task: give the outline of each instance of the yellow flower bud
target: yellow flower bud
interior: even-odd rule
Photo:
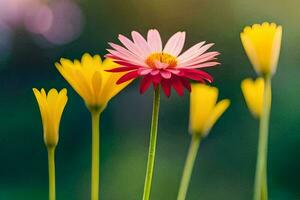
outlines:
[[[256,72],[260,75],[273,75],[276,71],[280,50],[281,45],[282,31],[282,27],[278,26],[274,23],[268,23],[266,22],[262,24],[255,24],[251,26],[253,27],[248,26],[244,28],[243,32],[240,34],[241,40],[247,55]]]
[[[203,137],[205,137],[218,119],[229,106],[231,101],[227,99],[222,100],[217,103],[218,95],[218,89],[214,87],[209,86],[202,84],[192,84],[192,89],[190,97],[190,120],[189,129],[192,134],[199,134]]]
[[[258,78],[255,80],[253,80],[249,78],[246,79],[241,82],[241,88],[247,105],[250,111],[254,117],[258,118],[261,116],[263,108],[263,104],[264,86],[265,88],[264,79],[262,78]],[[268,100],[271,100],[271,94],[270,92]]]
[[[125,87],[130,83],[130,81],[122,84],[117,85],[116,82],[125,73],[114,73],[106,72],[105,70],[111,69],[119,65],[108,59],[104,59],[103,63],[99,55],[92,56],[86,53],[82,57],[81,61],[76,60],[73,62],[69,60],[64,58],[60,59],[60,63],[55,63],[56,67],[61,74],[68,82],[73,88],[82,98],[85,102],[89,109],[103,110],[106,106],[109,100],[121,91]]]
[[[33,87],[33,91],[38,103],[41,115],[43,127],[44,137],[44,141],[46,145],[48,148],[52,148],[56,146],[58,142],[59,134],[59,126],[61,118],[63,111],[68,99],[67,94],[67,90],[63,89],[59,92],[55,89],[51,89],[47,95],[44,89],[40,91]]]

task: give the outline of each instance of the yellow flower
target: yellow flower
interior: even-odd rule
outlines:
[[[99,55],[92,56],[86,53],[82,57],[81,62],[77,60],[73,62],[69,60],[64,58],[60,59],[60,63],[55,63],[56,67],[61,74],[69,83],[78,94],[82,97],[89,109],[97,109],[102,111],[106,106],[109,100],[122,90],[123,88],[127,86],[130,82],[118,85],[116,83],[119,78],[124,74],[122,73],[111,73],[104,71],[110,69],[111,69],[117,66],[117,64],[110,60],[106,58],[103,63]]]
[[[255,70],[258,74],[269,75],[274,74],[276,71],[280,50],[282,34],[282,27],[278,26],[274,23],[268,23],[266,22],[262,24],[255,24],[251,27],[249,26],[245,27],[243,31],[240,35],[242,43],[247,54]]]
[[[261,116],[263,108],[263,104],[264,86],[264,79],[262,78],[258,78],[255,80],[253,80],[249,78],[246,79],[241,82],[241,88],[247,105],[249,109],[253,116],[258,118]],[[269,98],[271,101],[271,94],[268,94],[269,96],[268,100]]]
[[[190,125],[189,129],[192,134],[199,134],[203,137],[207,135],[210,130],[217,120],[223,113],[228,107],[230,104],[230,102],[227,98],[217,103],[218,93],[218,89],[214,87],[209,86],[202,84],[192,84],[192,90],[190,98]]]
[[[59,132],[59,126],[61,118],[63,111],[68,99],[67,94],[67,90],[63,89],[59,92],[55,89],[51,89],[47,95],[44,89],[40,91],[33,87],[33,91],[38,103],[41,115],[43,127],[44,137],[44,141],[47,147],[51,148],[56,146],[58,142]]]

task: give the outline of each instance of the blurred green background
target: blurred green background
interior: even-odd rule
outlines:
[[[145,35],[149,28],[158,28],[164,40],[177,31],[184,29],[187,33],[186,48],[200,41],[205,40],[216,44],[213,49],[221,52],[220,61],[222,65],[206,70],[214,76],[215,80],[213,84],[220,89],[220,98],[230,98],[232,102],[231,106],[220,119],[200,147],[187,198],[189,200],[251,200],[256,157],[258,122],[250,116],[240,90],[240,83],[243,78],[256,76],[242,48],[239,35],[245,25],[267,21],[281,24],[284,28],[281,54],[277,73],[273,79],[273,96],[270,131],[268,169],[269,194],[271,200],[300,200],[300,125],[300,83],[299,78],[300,70],[299,13],[300,0],[254,0],[250,1],[232,0],[221,1],[217,0],[132,0],[96,1],[88,0],[76,1],[58,0],[37,2],[37,7],[32,6],[38,0],[1,0],[0,13],[0,187],[0,200],[39,200],[48,198],[47,154],[43,142],[40,114],[31,87],[58,88],[68,87],[69,100],[61,122],[59,145],[56,152],[57,182],[57,199],[84,200],[89,199],[90,179],[90,116],[79,96],[74,92],[55,69],[54,63],[62,57],[73,59],[78,58],[85,52],[105,55],[108,41],[117,42],[117,35],[121,33],[129,36],[131,30],[136,30]],[[101,199],[112,200],[141,200],[146,165],[152,104],[152,93],[150,89],[145,95],[139,95],[137,80],[111,101],[102,116],[101,129]],[[175,200],[190,139],[188,132],[188,117],[189,103],[188,94],[179,98],[174,92],[169,99],[164,97],[161,104],[156,162],[151,200]]]

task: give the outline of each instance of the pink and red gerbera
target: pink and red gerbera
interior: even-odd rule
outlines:
[[[140,92],[143,93],[147,90],[152,83],[155,89],[160,84],[166,96],[170,96],[172,86],[179,95],[182,96],[185,88],[189,91],[191,90],[189,79],[201,82],[212,82],[212,77],[207,73],[201,70],[196,70],[199,68],[211,67],[220,64],[214,60],[217,60],[216,56],[220,53],[215,51],[211,52],[205,52],[214,44],[205,44],[205,42],[198,43],[181,54],[185,41],[185,32],[177,32],[168,40],[164,48],[162,47],[162,43],[160,35],[158,31],[154,29],[148,30],[147,40],[140,34],[134,30],[132,33],[132,37],[133,41],[122,35],[119,35],[118,39],[126,48],[113,43],[108,44],[113,48],[108,50],[109,54],[105,57],[110,58],[120,65],[116,68],[107,71],[112,72],[127,72],[116,82],[119,84],[136,78],[141,76]]]

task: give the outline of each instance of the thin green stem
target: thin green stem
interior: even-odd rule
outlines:
[[[185,164],[181,181],[178,195],[177,200],[185,200],[189,185],[191,176],[193,170],[194,164],[196,158],[200,143],[201,139],[201,136],[196,134],[193,134],[190,145],[187,157]]]
[[[152,118],[150,136],[150,140],[148,156],[147,167],[145,181],[144,185],[143,200],[149,200],[150,197],[151,187],[153,172],[155,158],[156,144],[157,137],[158,117],[159,113],[160,95],[160,91],[159,87],[157,87],[154,94],[153,105]]]
[[[92,154],[91,181],[91,200],[98,200],[99,198],[99,171],[100,157],[99,153],[100,143],[100,134],[99,130],[100,118],[100,111],[96,110],[98,111],[91,111],[92,123]]]
[[[260,200],[262,199],[262,195],[264,195],[264,199],[268,199],[267,194],[267,185],[263,185],[263,184],[267,184],[267,156],[268,142],[269,120],[271,105],[271,76],[265,76],[264,79],[265,85],[263,101],[263,108],[262,113],[260,119],[259,135],[258,150],[257,157],[256,172],[255,176],[254,195],[253,199],[256,200]]]
[[[261,200],[266,200],[268,199],[268,195],[267,184],[266,168],[264,168],[264,171],[262,183]]]
[[[55,147],[52,147],[47,149],[48,151],[48,162],[49,178],[49,200],[55,200],[56,198],[55,180]]]

